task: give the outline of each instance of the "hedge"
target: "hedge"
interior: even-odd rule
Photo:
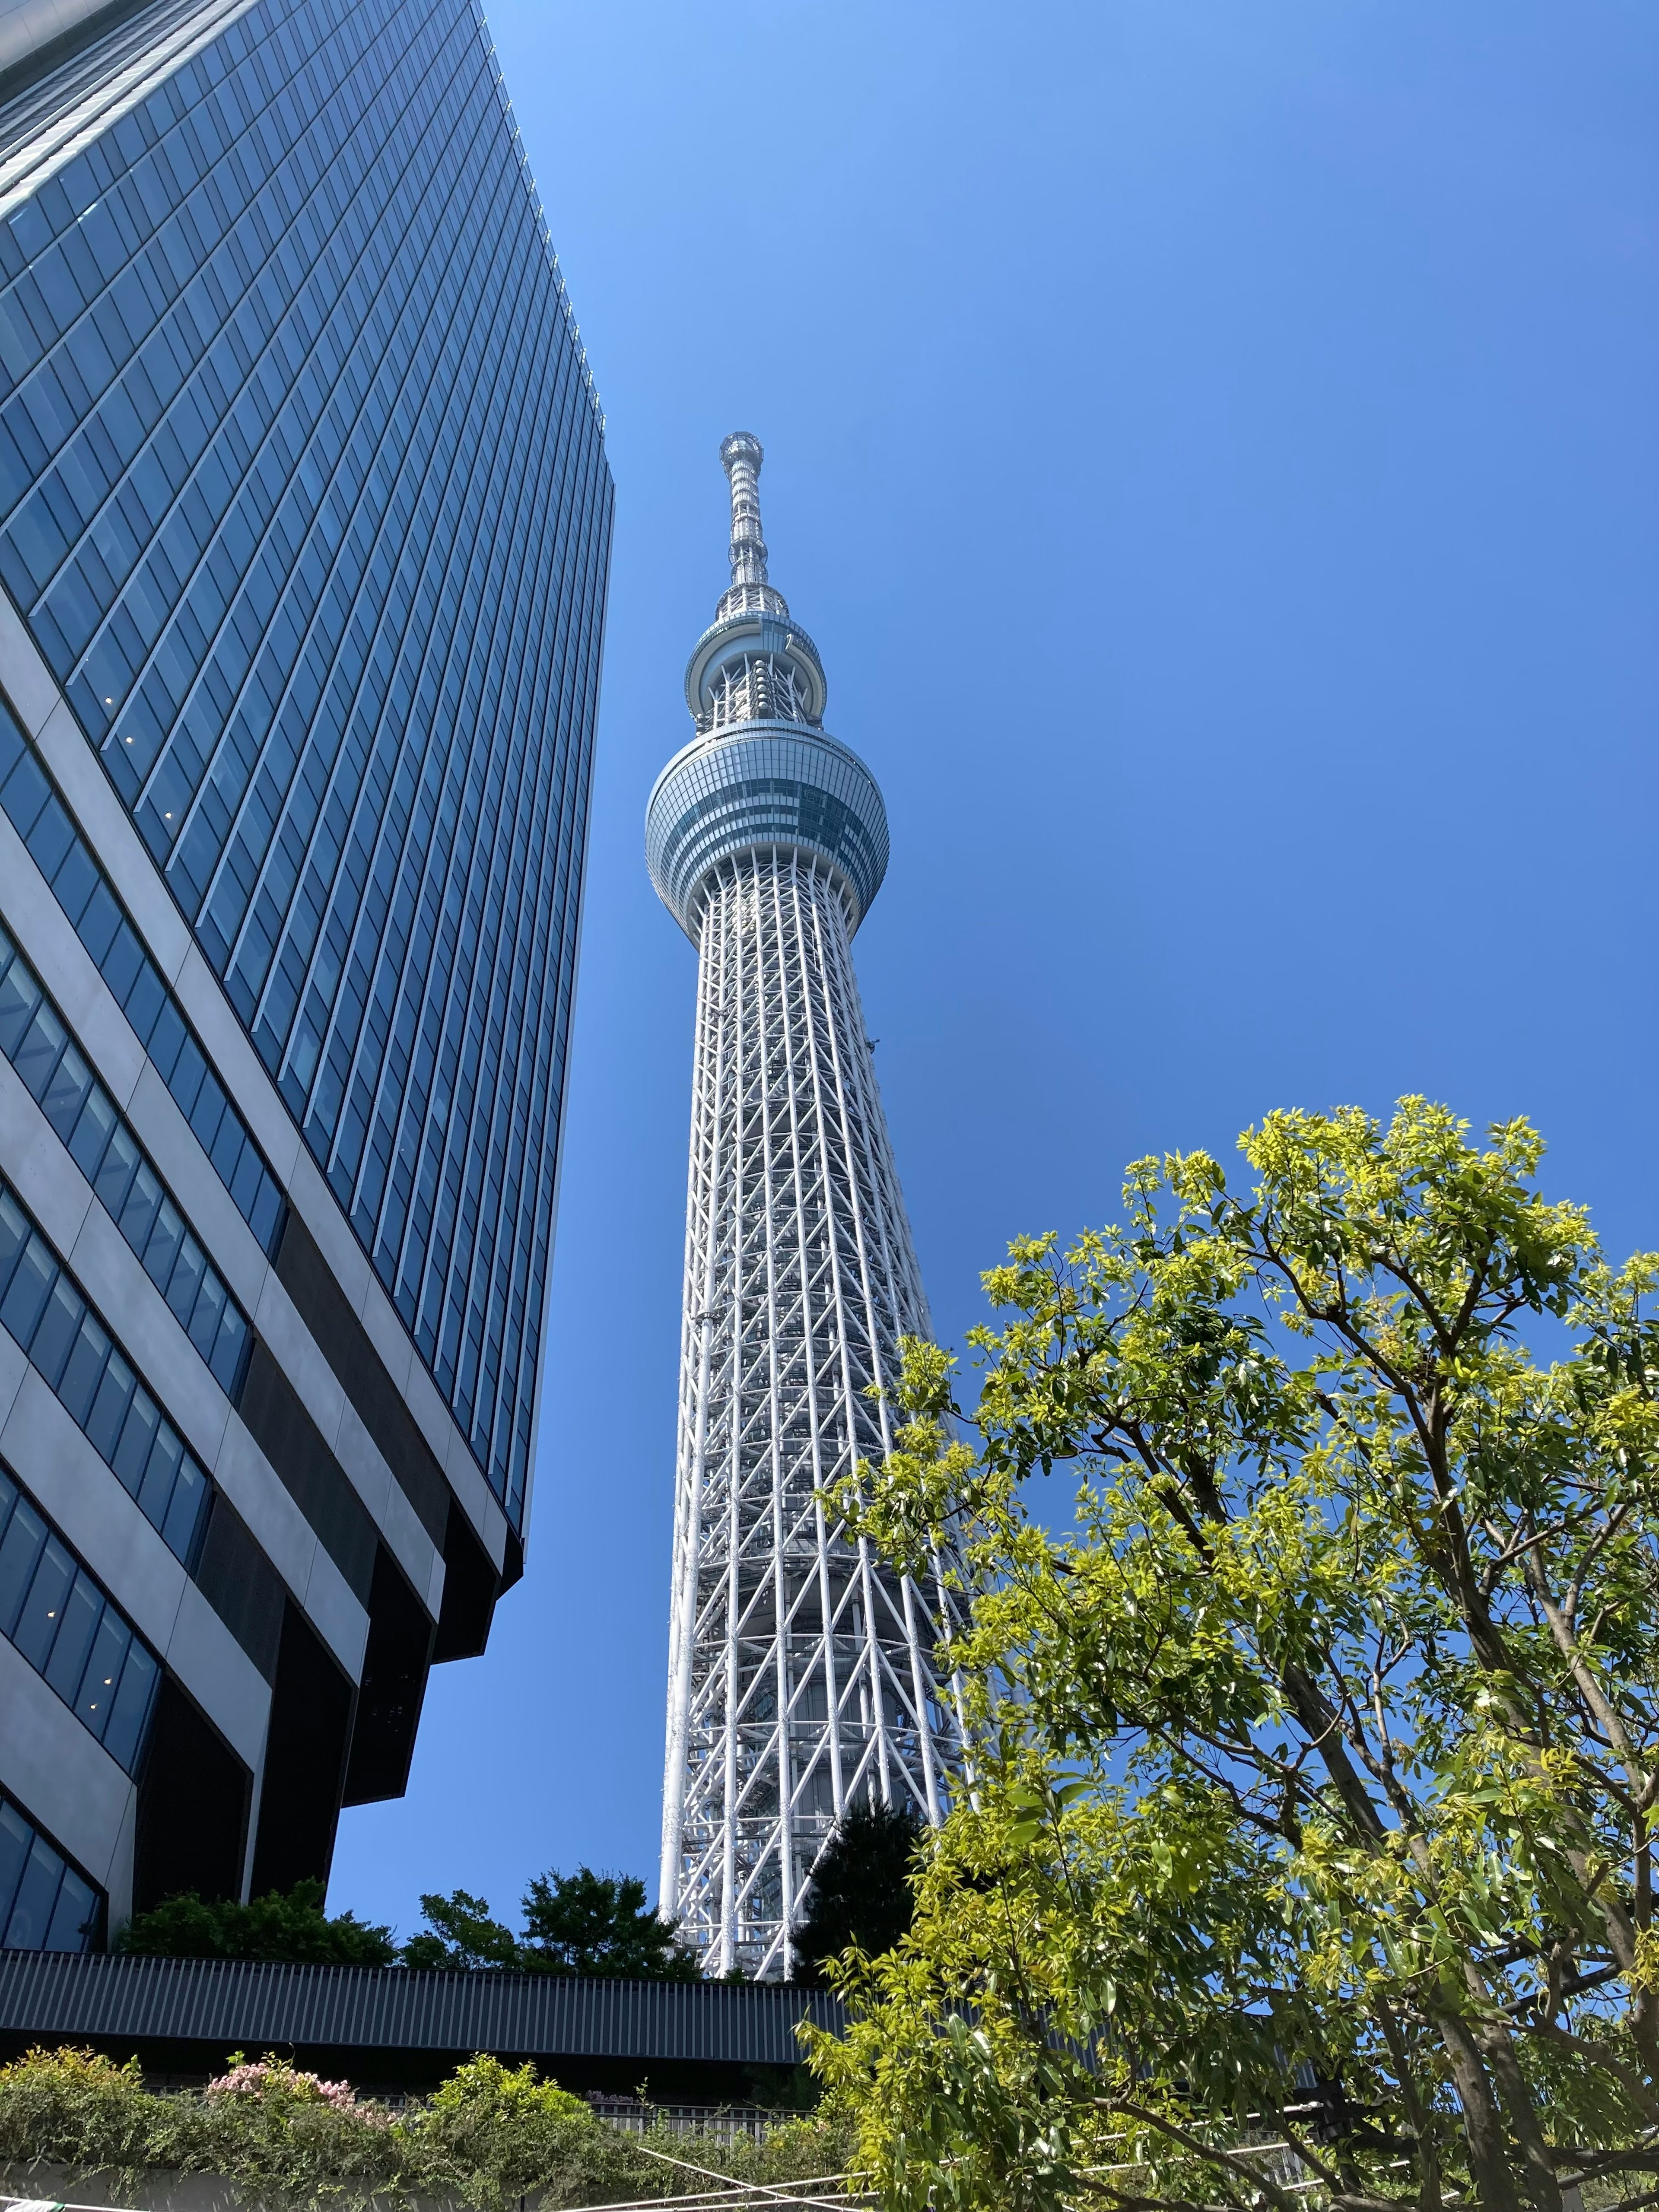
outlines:
[[[584,2100],[538,2077],[532,2064],[513,2069],[483,2055],[464,2064],[432,2096],[398,2112],[272,2057],[250,2063],[240,2058],[203,2091],[149,2091],[134,2060],[123,2066],[90,2050],[36,2050],[0,2070],[0,2164],[17,2168],[48,2164],[116,2180],[131,2190],[156,2172],[226,2176],[246,2201],[283,2212],[326,2206],[356,2212],[371,2200],[397,2207],[418,2197],[497,2212],[533,2197],[547,2210],[707,2191],[712,2184],[684,2169],[696,2166],[732,2179],[777,2184],[841,2173],[851,2160],[851,2135],[829,2120],[811,2117],[783,2122],[757,2141],[656,2129],[641,2139],[625,2136],[597,2118]]]

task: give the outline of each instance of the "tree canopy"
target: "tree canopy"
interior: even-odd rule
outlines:
[[[843,1813],[813,1868],[803,1917],[793,1934],[798,1979],[817,1980],[832,1960],[854,1946],[870,1956],[890,1949],[910,1927],[915,1906],[908,1876],[924,1825],[913,1810],[860,1800]]]
[[[583,1866],[568,1876],[552,1871],[532,1879],[522,1900],[522,1934],[490,1917],[488,1901],[459,1890],[448,1897],[423,1894],[420,1902],[428,1927],[410,1938],[401,1954],[404,1965],[420,1967],[502,1967],[519,1972],[639,1979],[696,1980],[702,1978],[696,1960],[675,1942],[675,1924],[647,1906],[645,1884],[639,1878],[601,1875]]]
[[[405,1941],[400,1954],[402,1963],[410,1967],[440,1969],[520,1968],[519,1941],[510,1928],[491,1917],[488,1901],[459,1888],[449,1895],[423,1893],[419,1899],[426,1926]]]
[[[290,1893],[263,1894],[248,1904],[183,1893],[136,1916],[116,1936],[114,1948],[133,1954],[450,1969],[502,1968],[518,1972],[647,1979],[699,1980],[697,1962],[674,1942],[675,1925],[647,1907],[644,1882],[637,1878],[598,1875],[584,1866],[568,1877],[552,1870],[531,1881],[524,1897],[522,1934],[491,1917],[488,1901],[463,1890],[420,1898],[424,1926],[398,1948],[390,1928],[365,1923],[349,1912],[329,1918],[321,1882],[302,1880]]]
[[[181,1893],[137,1915],[116,1935],[114,1949],[137,1955],[370,1966],[389,1966],[397,1956],[391,1928],[363,1923],[349,1912],[331,1917],[325,1913],[324,1884],[313,1880],[300,1881],[289,1893],[270,1893],[245,1904],[234,1900],[205,1899],[195,1893]]]
[[[1019,1242],[985,1282],[1001,1324],[974,1332],[981,1391],[964,1416],[945,1352],[907,1346],[901,1447],[839,1501],[889,1559],[919,1570],[947,1538],[961,1557],[969,1623],[948,1650],[969,1719],[968,1783],[919,1875],[916,1924],[895,1951],[841,1973],[856,2016],[847,2043],[817,2039],[814,2063],[858,2110],[866,2161],[895,2207],[1295,2207],[1297,2169],[1350,2212],[1474,2199],[1488,2212],[1560,2212],[1563,2187],[1593,2179],[1601,2203],[1648,2203],[1659,2170],[1659,1940],[1653,1925],[1652,1826],[1659,1800],[1659,1327],[1651,1310],[1659,1258],[1605,1263],[1581,1208],[1540,1194],[1540,1139],[1522,1121],[1493,1128],[1482,1146],[1446,1109],[1407,1098],[1385,1127],[1358,1111],[1275,1113],[1240,1140],[1254,1186],[1240,1194],[1204,1153],[1140,1161],[1129,1170],[1121,1228]],[[1074,1504],[1041,1486],[1060,1467],[1079,1478]]]
[[[565,1974],[693,1981],[702,1978],[696,1961],[674,1942],[675,1924],[647,1906],[645,1884],[639,1878],[601,1876],[581,1866],[573,1876],[542,1875],[532,1881],[523,1899],[525,1927],[520,1950],[532,1970]]]

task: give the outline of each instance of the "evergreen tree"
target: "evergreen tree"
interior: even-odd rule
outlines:
[[[516,1937],[507,1926],[490,1917],[488,1901],[459,1889],[449,1895],[422,1894],[419,1902],[428,1926],[407,1940],[401,1950],[402,1963],[412,1968],[458,1970],[486,1967],[520,1968],[523,1966]]]
[[[427,1926],[403,1946],[402,1962],[412,1967],[461,1969],[494,1967],[524,1972],[646,1979],[696,1980],[701,1978],[695,1960],[674,1942],[675,1924],[647,1908],[644,1882],[637,1878],[600,1876],[584,1866],[568,1877],[552,1871],[532,1879],[522,1899],[524,1929],[520,1935],[491,1917],[487,1901],[459,1889],[449,1896],[423,1895],[420,1902]]]
[[[331,1917],[325,1914],[324,1885],[317,1880],[303,1880],[287,1893],[271,1892],[246,1904],[234,1900],[204,1899],[194,1892],[181,1893],[135,1916],[115,1937],[114,1949],[132,1955],[370,1966],[391,1965],[396,1956],[391,1928],[363,1923],[350,1912]]]
[[[551,1872],[532,1881],[523,1899],[525,1928],[520,1947],[521,1965],[528,1971],[562,1974],[691,1982],[702,1978],[696,1961],[674,1942],[676,1924],[647,1907],[645,1883],[638,1878],[601,1876],[583,1866],[568,1877]]]
[[[854,1945],[869,1958],[890,1950],[911,1927],[915,1906],[908,1876],[925,1826],[911,1808],[861,1802],[849,1808],[838,1823],[816,1863],[806,1897],[805,1915],[794,1931],[797,1980],[818,1981],[827,1963]]]

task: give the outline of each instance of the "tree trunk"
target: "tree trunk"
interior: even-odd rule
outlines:
[[[1544,2138],[1532,2097],[1506,2032],[1497,2027],[1479,2039],[1522,2152],[1524,2186],[1536,2212],[1563,2212],[1561,2193],[1553,2159]]]
[[[1504,2142],[1499,2107],[1481,2053],[1466,2023],[1455,2014],[1436,2014],[1435,2025],[1449,2061],[1453,2086],[1461,2105],[1464,2133],[1476,2196],[1485,2212],[1524,2212]]]

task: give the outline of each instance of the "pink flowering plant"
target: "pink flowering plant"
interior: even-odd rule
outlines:
[[[228,2071],[207,2083],[207,2097],[252,2097],[265,2100],[287,2100],[303,2104],[326,2104],[335,2110],[385,2124],[386,2117],[382,2108],[360,2098],[349,2082],[327,2081],[313,2073],[298,2069],[273,2057],[251,2063],[241,2052],[232,2053]]]

